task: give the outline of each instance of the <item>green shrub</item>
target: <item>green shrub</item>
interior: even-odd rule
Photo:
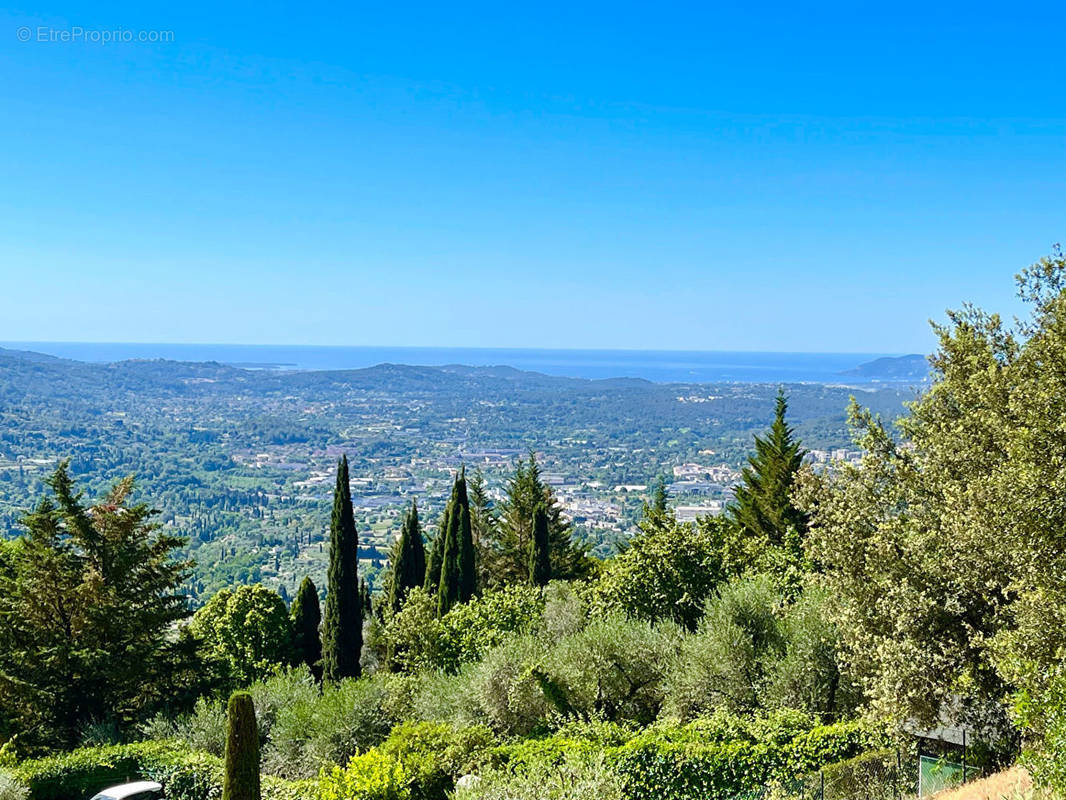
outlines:
[[[173,753],[173,745],[163,742],[146,742],[132,744],[78,749],[61,755],[23,761],[13,771],[14,777],[28,787],[32,800],[65,800],[88,797],[108,786],[142,778],[146,775],[146,765],[164,760]]]
[[[346,763],[351,756],[384,740],[395,720],[395,713],[410,710],[402,704],[394,709],[390,707],[389,687],[398,676],[378,675],[357,680],[346,680],[319,688],[306,666],[280,672],[249,687],[255,708],[262,753],[262,766],[265,773],[289,780],[305,780],[315,778],[322,767]],[[192,713],[170,723],[162,719],[153,720],[143,731],[150,735],[170,734],[195,750],[201,750],[219,756],[223,755],[225,738],[225,716],[223,704],[217,701],[200,700]]]
[[[350,679],[322,686],[321,692],[297,693],[290,703],[279,708],[266,739],[263,756],[264,770],[271,774],[288,779],[308,779],[316,776],[322,768],[345,763],[354,755],[378,744],[387,737],[394,719],[387,709],[387,677],[382,675],[356,680]]]
[[[155,780],[163,785],[168,800],[219,800],[222,794],[223,764],[221,759],[208,753],[191,751],[178,742],[152,741],[124,745],[80,749],[58,756],[23,761],[12,770],[12,776],[28,788],[30,800],[82,800],[109,786],[134,780]],[[290,782],[268,777],[262,781],[263,800],[314,800],[317,786],[313,781]]]
[[[531,763],[525,770],[491,769],[478,776],[469,786],[459,787],[454,796],[456,800],[590,800],[621,800],[625,797],[622,779],[607,766],[603,756],[580,751],[565,753],[561,759]]]
[[[442,670],[455,673],[464,664],[477,661],[511,634],[532,632],[540,625],[544,604],[540,588],[523,585],[514,585],[487,592],[465,604],[458,604],[442,617],[437,617],[435,600],[421,589],[412,590],[400,612],[387,618],[383,639],[394,666],[405,671]]]
[[[443,800],[453,791],[455,778],[470,772],[495,743],[492,734],[487,728],[478,726],[456,729],[447,724],[407,722],[394,728],[389,737],[378,747],[381,752],[401,762],[407,772],[412,800]]]
[[[840,723],[811,729],[789,738],[715,740],[706,736],[707,728],[698,724],[668,729],[650,729],[636,736],[624,745],[608,752],[608,758],[625,782],[628,797],[632,800],[704,800],[709,797],[729,797],[758,789],[774,781],[788,781],[832,763],[857,755],[880,743],[880,737],[870,733],[858,723]]]
[[[29,796],[29,791],[28,787],[16,778],[6,769],[0,768],[0,800],[28,800]]]
[[[400,761],[373,748],[362,755],[354,756],[345,768],[335,766],[329,770],[323,770],[318,783],[318,800],[408,800],[410,794],[408,774]]]

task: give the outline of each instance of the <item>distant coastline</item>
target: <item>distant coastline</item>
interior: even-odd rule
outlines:
[[[505,366],[551,375],[590,379],[637,378],[659,383],[768,382],[803,383],[845,383],[913,380],[912,376],[882,376],[864,371],[848,373],[879,359],[894,359],[898,354],[870,353],[809,353],[702,351],[571,350],[503,348],[357,347],[339,346],[42,342],[0,342],[0,347],[33,351],[63,358],[96,363],[138,359],[163,359],[194,362],[216,362],[245,369],[272,370],[328,370],[357,369],[388,363],[427,366],[467,365],[476,367]]]

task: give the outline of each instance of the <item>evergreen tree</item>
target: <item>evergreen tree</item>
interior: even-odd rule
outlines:
[[[464,467],[456,478],[446,512],[447,528],[442,532],[444,537],[440,583],[438,590],[438,613],[441,617],[456,603],[466,603],[474,596],[477,587],[476,567],[471,525],[469,501]]]
[[[749,562],[760,559],[767,548],[780,549],[798,536],[801,540],[807,532],[807,515],[792,502],[792,489],[806,453],[786,422],[787,398],[781,389],[777,395],[774,420],[768,433],[764,436],[755,438],[755,451],[742,473],[742,480],[734,492],[734,499],[727,508],[726,516],[739,539],[738,548],[744,554],[740,558]]]
[[[261,800],[259,751],[259,736],[252,697],[248,692],[237,692],[230,697],[227,707],[227,731],[222,800]]]
[[[471,527],[477,567],[477,584],[482,590],[493,585],[497,558],[496,542],[498,538],[498,522],[493,504],[487,493],[484,476],[478,468],[468,481],[468,487],[471,521]]]
[[[650,501],[646,506],[646,516],[650,514],[665,516],[668,514],[668,503],[669,495],[664,477],[659,474],[653,487]]]
[[[430,552],[427,560],[424,587],[428,594],[435,595],[440,585],[443,562],[443,554],[449,521],[450,503],[443,513],[437,534],[430,544]]]
[[[46,482],[52,493],[22,520],[27,532],[14,542],[0,542],[0,729],[7,721],[22,734],[21,745],[74,745],[87,723],[108,720],[129,727],[180,699],[186,679],[200,680],[205,671],[187,646],[189,637],[171,637],[175,624],[188,616],[188,601],[179,589],[189,576],[190,563],[176,559],[187,541],[169,534],[151,519],[157,513],[147,503],[131,503],[132,477],[119,481],[99,504],[88,506],[74,484],[65,461]],[[119,652],[137,657],[108,657]]]
[[[369,617],[373,611],[373,605],[370,587],[365,579],[361,579],[360,584],[360,598],[362,610],[364,618]]]
[[[362,629],[363,618],[358,573],[358,539],[351,502],[348,463],[345,455],[339,462],[332,515],[325,615],[323,627],[323,669],[325,678],[334,682],[349,677],[359,677],[361,671]]]
[[[405,516],[400,537],[394,548],[395,555],[392,565],[392,574],[389,589],[389,604],[394,613],[400,610],[408,592],[417,586],[423,585],[426,573],[426,558],[416,503],[412,502],[411,508]]]
[[[528,560],[532,540],[534,511],[543,504],[548,521],[551,561],[554,578],[569,579],[587,574],[590,564],[586,550],[573,541],[569,524],[563,516],[562,509],[550,488],[540,479],[540,469],[534,454],[530,452],[527,460],[518,463],[514,473],[506,484],[506,498],[501,504],[501,511],[495,548],[497,552],[495,581],[499,583],[522,583],[528,579]]]
[[[543,505],[539,505],[534,512],[532,543],[529,560],[529,574],[530,582],[536,586],[546,586],[551,578],[550,544],[547,515]]]
[[[322,647],[320,634],[321,612],[317,589],[309,576],[305,577],[301,583],[291,610],[294,648],[298,661],[306,664],[317,679],[321,679],[321,670]]]

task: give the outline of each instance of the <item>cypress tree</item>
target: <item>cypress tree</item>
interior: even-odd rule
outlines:
[[[360,584],[360,598],[362,610],[364,618],[369,617],[372,613],[373,609],[371,591],[369,585],[365,579],[361,579]]]
[[[439,588],[443,563],[443,555],[451,507],[450,503],[446,507],[442,517],[437,535],[431,543],[426,569],[424,587],[431,596],[436,594]]]
[[[331,523],[327,592],[323,634],[323,669],[325,678],[333,682],[349,677],[359,677],[361,671],[362,627],[363,620],[358,571],[358,539],[352,508],[347,457],[343,456],[339,463]]]
[[[438,590],[438,613],[441,617],[456,603],[467,603],[477,591],[476,562],[472,534],[469,501],[466,488],[465,468],[460,471],[456,479],[446,513],[447,528],[444,532],[444,545],[442,551],[440,584]]]
[[[531,583],[536,586],[546,586],[551,579],[550,540],[547,514],[543,505],[538,505],[534,513],[532,528],[532,539],[529,560],[529,578]]]
[[[227,707],[227,731],[222,800],[260,800],[259,736],[252,697],[248,692],[237,692],[230,697]]]
[[[807,529],[807,515],[793,504],[791,494],[794,482],[806,453],[786,422],[787,398],[783,390],[779,390],[775,406],[775,418],[767,435],[755,438],[755,451],[742,473],[742,480],[734,491],[734,500],[727,509],[727,517],[737,532],[754,547],[765,546],[782,547],[790,532],[803,538]]]
[[[416,505],[413,501],[411,507],[405,516],[400,537],[395,547],[395,557],[392,567],[392,576],[389,594],[389,603],[394,613],[398,612],[402,606],[408,592],[417,586],[423,585],[426,572],[426,559]]]
[[[317,680],[321,680],[322,670],[322,646],[320,634],[321,612],[317,589],[310,577],[305,577],[300,585],[291,611],[294,648],[298,661],[307,665]]]

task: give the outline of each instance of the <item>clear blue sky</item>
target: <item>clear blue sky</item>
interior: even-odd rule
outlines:
[[[0,20],[0,340],[54,340],[715,349],[905,352],[931,348],[926,320],[965,300],[1014,312],[1012,275],[1066,236],[1066,66],[1061,45],[1066,9],[1062,3],[625,4],[513,3],[283,5],[270,3],[51,3],[49,12],[7,7]],[[76,26],[86,30],[173,31],[173,42],[159,44],[38,41]]]

